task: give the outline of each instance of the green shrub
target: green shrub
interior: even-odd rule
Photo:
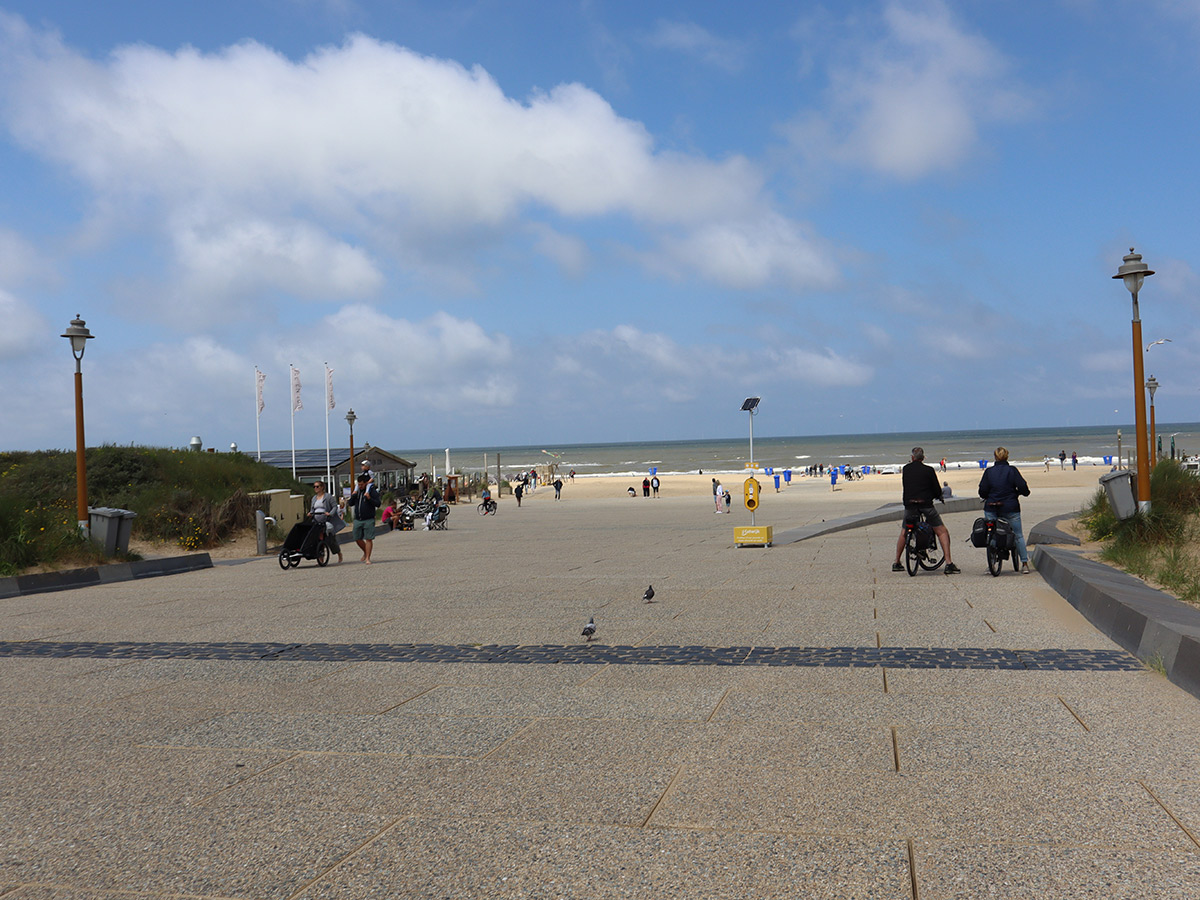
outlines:
[[[190,551],[213,546],[235,531],[253,525],[255,506],[249,494],[278,487],[304,493],[306,487],[293,480],[288,472],[257,462],[245,454],[215,454],[159,448],[105,446],[86,450],[89,504],[94,507],[106,506],[134,510],[138,515],[133,521],[134,537],[173,542]],[[75,453],[66,451],[0,452],[0,565],[12,572],[34,565],[74,560],[81,554],[89,562],[97,558],[92,545],[80,537],[75,519]]]

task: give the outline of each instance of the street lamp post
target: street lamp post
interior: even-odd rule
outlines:
[[[1150,468],[1152,472],[1157,462],[1158,454],[1156,440],[1155,406],[1154,401],[1155,393],[1159,386],[1157,381],[1152,374],[1146,382],[1146,388],[1149,392],[1150,400],[1149,416],[1150,420],[1150,451],[1151,455]]]
[[[1154,274],[1142,260],[1142,256],[1131,248],[1129,254],[1125,255],[1116,275],[1112,276],[1115,280],[1122,280],[1132,296],[1132,325],[1135,398],[1135,439],[1137,478],[1137,499],[1139,512],[1150,513],[1150,463],[1147,444],[1144,362],[1144,350],[1138,300],[1139,291],[1146,277]]]
[[[352,407],[348,412],[345,418],[349,426],[350,442],[349,476],[352,487],[355,475],[354,464],[354,451],[353,426],[357,418]]]
[[[84,535],[88,535],[89,527],[86,474],[83,401],[81,362],[86,346],[86,341],[94,337],[86,327],[84,322],[78,314],[62,336],[70,341],[72,352],[76,362],[75,381],[75,403],[76,419],[77,519],[80,530]]]

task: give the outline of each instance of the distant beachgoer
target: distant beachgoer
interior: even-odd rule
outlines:
[[[727,490],[723,488],[723,497],[725,509],[724,512],[728,514],[731,508],[731,493]]]
[[[719,514],[722,512],[722,505],[724,489],[722,485],[714,478],[713,481],[713,493],[716,509],[716,513]]]
[[[940,466],[943,473],[946,472],[947,468],[946,459],[942,458],[940,462]]]
[[[553,486],[555,491],[555,501],[561,499],[561,489],[563,485],[561,477],[559,477],[553,482]]]
[[[518,508],[520,508],[524,491],[524,486],[519,482],[514,489],[514,497],[517,503]]]
[[[948,483],[948,482],[943,481],[943,495],[944,499],[953,497],[951,486]]]
[[[1051,459],[1049,456],[1044,456],[1044,467],[1046,472],[1049,472],[1049,468]]]
[[[658,498],[659,496],[660,481],[656,474],[651,481],[651,486],[654,498]]]
[[[651,482],[648,477],[643,479],[642,486],[643,497],[650,497]]]
[[[628,489],[628,494],[631,498],[636,497],[636,489],[631,485]]]
[[[1078,459],[1077,454],[1074,450],[1071,454],[1071,458],[1073,471],[1077,470]]]
[[[569,480],[573,483],[575,476],[576,473],[574,469],[571,469],[569,473]]]
[[[1065,449],[1060,451],[1059,457],[1060,461],[1060,469],[1065,469],[1066,454]]]

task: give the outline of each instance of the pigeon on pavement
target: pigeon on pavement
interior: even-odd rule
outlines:
[[[645,602],[649,603],[654,602],[653,599],[655,595],[654,587],[651,584],[646,590],[642,598]]]
[[[592,640],[596,630],[596,626],[594,622],[594,615],[585,626],[581,634],[585,637],[588,642]]]

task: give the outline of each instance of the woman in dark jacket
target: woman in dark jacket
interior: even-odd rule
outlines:
[[[1019,496],[1030,496],[1030,489],[1018,469],[1008,463],[1008,450],[1000,446],[994,453],[995,464],[984,471],[979,487],[979,495],[984,501],[984,512],[986,520],[993,521],[998,517],[1003,517],[1011,524],[1016,540],[1016,546],[1021,562],[1021,574],[1029,574],[1028,554],[1022,528]]]

